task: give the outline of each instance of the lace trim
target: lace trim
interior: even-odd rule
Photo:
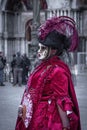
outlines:
[[[31,99],[31,95],[30,94],[25,92],[23,98],[22,102],[23,110],[23,118],[24,124],[26,128],[28,127],[32,117],[33,109],[33,104]]]

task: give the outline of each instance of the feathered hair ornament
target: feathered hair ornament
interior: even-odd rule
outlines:
[[[43,24],[39,27],[38,32],[38,38],[42,41],[44,41],[49,34],[51,32],[55,31],[59,33],[64,35],[65,36],[70,40],[70,44],[68,50],[68,51],[72,51],[76,50],[76,49],[78,45],[78,33],[75,26],[75,21],[71,18],[67,16],[60,16],[58,17],[54,17],[50,19],[49,19]]]

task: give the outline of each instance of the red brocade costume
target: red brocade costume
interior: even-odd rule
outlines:
[[[71,74],[66,64],[61,61],[57,56],[54,56],[44,61],[37,67],[36,68],[30,76],[27,84],[28,86],[28,90],[26,90],[30,93],[33,104],[33,112],[31,120],[28,127],[26,129],[22,118],[18,117],[15,130],[62,130],[63,128],[62,123],[58,110],[57,104],[60,106],[63,111],[68,111],[66,110],[73,111],[73,113],[69,114],[68,119],[69,117],[70,123],[70,130],[81,130],[80,125],[80,119],[78,105],[77,101],[76,96],[71,78]]]

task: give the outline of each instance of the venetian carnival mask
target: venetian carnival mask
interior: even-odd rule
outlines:
[[[39,59],[42,60],[47,58],[48,56],[49,51],[49,47],[45,46],[40,43],[39,43],[38,56]]]
[[[39,59],[42,60],[47,59],[52,56],[56,54],[57,50],[55,49],[50,48],[52,47],[48,47],[44,45],[43,45],[40,43],[39,43],[38,56]]]

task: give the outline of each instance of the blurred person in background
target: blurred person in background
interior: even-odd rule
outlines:
[[[14,70],[16,63],[16,54],[11,55],[13,56],[11,63],[11,71],[12,75],[11,75],[14,80]],[[10,76],[10,78],[11,78],[11,77]]]
[[[20,53],[21,52],[17,52],[17,55],[15,59],[15,63],[14,70],[13,74],[14,74],[13,82],[13,86],[17,85],[17,82],[20,87],[22,84],[22,80],[23,66],[23,59]]]
[[[6,59],[3,55],[3,52],[0,52],[0,86],[5,86],[4,82],[3,84],[3,79],[4,77],[3,78],[4,74],[4,68],[6,64]]]
[[[27,82],[29,69],[31,64],[29,59],[25,53],[22,57],[23,59],[23,67],[22,80],[23,85],[26,85]]]

